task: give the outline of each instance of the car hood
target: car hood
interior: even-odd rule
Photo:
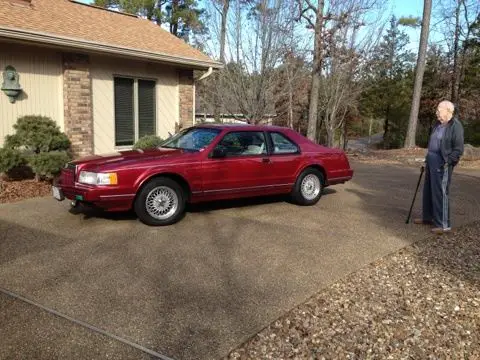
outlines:
[[[154,158],[171,158],[181,156],[187,153],[186,151],[179,149],[156,148],[152,149],[144,150],[139,149],[137,150],[121,151],[113,153],[96,155],[82,158],[72,162],[72,164],[82,166],[99,166],[115,164],[128,163],[132,161],[139,161]]]

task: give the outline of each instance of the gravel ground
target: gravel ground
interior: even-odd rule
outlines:
[[[14,202],[30,198],[46,196],[51,194],[51,183],[42,181],[40,182],[33,180],[10,181],[6,181],[0,180],[0,203],[7,203]]]
[[[320,292],[276,321],[229,354],[226,359],[480,359],[480,221],[461,228],[447,235],[427,238],[384,258],[349,276]]]

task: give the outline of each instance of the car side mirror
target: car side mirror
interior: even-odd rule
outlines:
[[[223,146],[219,146],[214,148],[211,154],[211,158],[222,158],[226,157],[227,153],[225,148]]]

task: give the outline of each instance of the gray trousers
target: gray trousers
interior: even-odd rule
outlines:
[[[451,227],[450,217],[449,194],[449,189],[451,180],[452,168],[451,166],[444,166],[444,160],[440,154],[428,152],[426,160],[425,175],[423,194],[423,221],[432,221],[436,227],[446,229]]]

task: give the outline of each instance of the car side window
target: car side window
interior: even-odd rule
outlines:
[[[216,148],[223,148],[227,156],[246,156],[267,154],[267,146],[265,136],[263,132],[245,131],[243,132],[233,132],[226,134],[222,140],[217,144]]]
[[[273,154],[290,154],[297,153],[298,151],[298,146],[283,135],[279,133],[275,132],[271,132],[273,133],[270,133],[273,145]]]

